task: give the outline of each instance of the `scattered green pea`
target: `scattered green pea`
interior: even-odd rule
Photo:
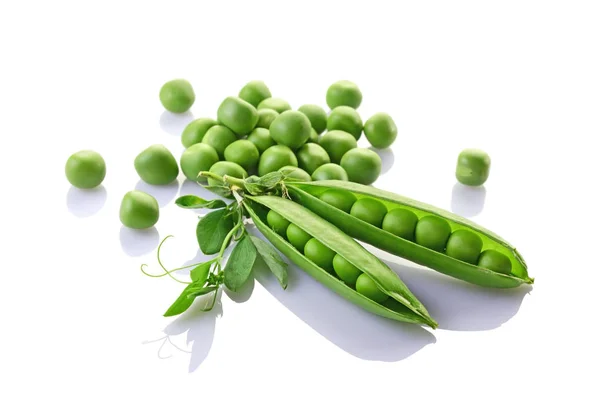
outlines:
[[[225,126],[221,125],[215,125],[208,130],[204,136],[202,142],[211,146],[216,150],[218,154],[220,159],[224,159],[224,151],[229,145],[237,140],[237,138],[233,131]]]
[[[384,204],[372,198],[359,198],[353,205],[350,211],[351,215],[361,220],[379,228],[381,228],[383,220],[388,211]]]
[[[290,222],[282,216],[276,212],[272,210],[270,210],[267,215],[267,222],[272,230],[279,234],[280,236],[285,238],[287,229],[290,224]]]
[[[401,208],[396,208],[391,210],[386,214],[382,224],[382,229],[404,239],[414,241],[415,230],[418,220],[417,214],[407,209]]]
[[[259,109],[257,112],[259,117],[256,128],[264,128],[268,130],[270,126],[273,121],[279,114],[278,112],[273,109],[267,108]]]
[[[327,130],[331,131],[336,130],[342,130],[348,132],[357,140],[361,137],[363,126],[361,118],[356,110],[347,106],[338,106],[330,112],[327,121]]]
[[[136,229],[144,229],[152,227],[158,222],[159,216],[159,206],[157,200],[149,194],[141,191],[134,190],[126,193],[123,198],[120,207],[120,219],[123,225],[129,228]]]
[[[94,151],[88,150],[82,150],[71,155],[68,159],[65,166],[65,173],[68,180],[73,186],[82,189],[90,189],[96,187],[102,183],[106,175],[106,165],[104,160],[100,154]]]
[[[251,132],[255,127],[258,121],[258,114],[256,108],[247,102],[237,97],[227,97],[220,105],[217,112],[217,120],[222,124],[226,126],[235,133],[242,136]]]
[[[313,143],[307,143],[298,150],[296,154],[298,161],[299,167],[304,170],[309,174],[311,174],[319,167],[324,164],[330,163],[330,158],[326,151],[320,145]]]
[[[143,181],[149,184],[156,185],[165,185],[169,184],[175,180],[179,173],[179,167],[175,158],[169,150],[163,144],[156,144],[150,146],[142,151],[134,160],[134,166],[138,174]]]
[[[384,292],[380,290],[372,279],[366,274],[362,272],[356,281],[356,291],[368,298],[380,304],[387,300],[388,296]]]
[[[319,143],[327,152],[330,156],[331,162],[339,164],[344,154],[350,150],[357,147],[357,141],[352,135],[347,132],[339,130],[335,130],[333,131],[329,131],[322,136]]]
[[[446,254],[449,256],[459,260],[473,264],[477,264],[483,244],[483,243],[480,237],[472,231],[464,230],[457,230],[450,235],[446,247]]]
[[[311,261],[329,273],[333,273],[333,260],[336,253],[324,245],[318,240],[316,238],[312,238],[305,244],[304,251],[304,255]]]
[[[330,205],[347,213],[350,213],[352,207],[357,200],[356,196],[352,193],[348,191],[341,191],[330,189],[320,195],[319,199]]]
[[[249,134],[247,139],[254,144],[260,153],[264,152],[268,148],[272,146],[276,145],[276,143],[271,137],[269,130],[261,127],[258,127]]]
[[[364,134],[373,147],[383,149],[392,145],[397,136],[397,127],[391,116],[385,113],[376,113],[367,120],[364,125]]]
[[[288,147],[283,145],[277,145],[267,148],[261,155],[259,160],[258,173],[260,177],[270,172],[276,171],[285,166],[298,166],[298,162],[296,157],[292,150]]]
[[[459,154],[457,162],[456,172],[455,174],[458,181],[463,184],[471,186],[476,186],[483,185],[487,180],[489,176],[491,164],[491,160],[488,154],[481,150],[477,149],[465,149]]]
[[[257,107],[261,102],[267,98],[271,97],[271,93],[269,89],[266,84],[262,81],[258,80],[254,80],[249,82],[240,90],[239,94],[239,98],[251,104],[252,106]]]
[[[311,128],[309,119],[301,112],[289,110],[279,115],[271,124],[269,129],[272,139],[279,144],[287,146],[294,150],[300,148],[310,138]]]
[[[187,80],[181,79],[177,79],[166,82],[161,88],[159,95],[160,100],[164,108],[170,112],[179,113],[185,112],[191,108],[195,100],[195,94],[192,85]]]
[[[377,153],[369,149],[361,148],[355,148],[346,152],[341,159],[340,164],[346,171],[350,181],[365,185],[369,185],[376,181],[380,174],[381,173],[382,163],[381,159]]]
[[[239,165],[235,163],[227,161],[219,161],[212,166],[209,171],[220,176],[229,176],[242,179],[247,177],[247,171]],[[208,178],[208,185],[212,186],[221,185],[221,182],[211,178]]]
[[[198,143],[191,146],[185,150],[180,159],[180,163],[182,171],[188,180],[198,181],[198,173],[204,171],[209,171],[214,164],[219,161],[219,156],[215,149],[211,146],[204,143]],[[205,181],[203,177],[201,181]]]
[[[451,232],[451,228],[447,221],[434,215],[428,215],[421,218],[416,225],[415,234],[415,239],[418,244],[438,252],[443,252],[446,246],[446,244]]]
[[[285,174],[288,179],[293,179],[307,182],[312,180],[311,176],[304,170],[298,167],[290,166],[285,166],[281,168],[280,167],[279,171]]]
[[[259,152],[256,146],[250,140],[239,140],[230,144],[224,151],[224,157],[226,161],[234,162],[241,166],[247,171],[251,171],[257,166],[259,158]]]
[[[317,105],[311,104],[306,104],[299,107],[298,110],[303,113],[307,116],[310,122],[312,127],[319,135],[324,132],[327,126],[327,114],[324,109]]]
[[[333,260],[333,267],[335,272],[341,280],[342,279],[345,283],[354,286],[358,277],[362,272],[340,255],[336,254]]]
[[[356,84],[347,80],[343,80],[333,83],[328,89],[326,95],[326,101],[328,106],[332,109],[342,106],[348,106],[355,109],[359,107],[362,101],[362,93]]]
[[[208,118],[199,118],[189,123],[183,131],[181,137],[181,141],[184,147],[188,148],[193,145],[201,142],[204,136],[209,129],[218,124],[215,120]]]
[[[340,166],[336,164],[331,163],[327,163],[320,166],[315,170],[311,176],[314,181],[331,180],[335,180],[348,181],[348,176],[345,170]]]
[[[288,240],[295,248],[301,252],[303,252],[306,244],[312,237],[306,232],[296,225],[291,223],[286,230],[286,235]]]
[[[310,139],[309,137],[309,142],[318,144],[320,140],[320,135],[316,132],[314,128],[311,128]]]
[[[510,274],[512,269],[512,265],[510,259],[505,255],[497,251],[493,250],[487,250],[482,252],[479,258],[477,265],[481,267],[486,268],[493,271],[504,274]]]
[[[281,114],[286,111],[291,110],[290,104],[286,101],[280,98],[269,97],[263,100],[257,107],[259,109],[272,109],[276,111]]]

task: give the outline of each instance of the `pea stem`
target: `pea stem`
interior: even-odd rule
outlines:
[[[211,178],[220,182],[224,182],[224,177],[214,173],[206,171],[202,171],[199,175],[203,177]]]

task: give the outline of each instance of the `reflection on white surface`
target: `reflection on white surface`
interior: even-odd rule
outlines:
[[[145,192],[155,197],[160,207],[164,207],[170,203],[174,199],[178,192],[179,188],[179,182],[176,180],[170,184],[166,185],[151,185],[141,180],[139,180],[135,186],[135,189],[141,191]]]
[[[481,186],[475,187],[467,186],[457,182],[454,186],[452,191],[451,208],[452,212],[465,217],[473,217],[481,213],[484,207],[486,195],[486,190],[485,186]]]
[[[193,113],[189,111],[179,114],[173,113],[165,110],[161,115],[159,121],[160,126],[162,130],[172,135],[176,136],[180,136],[185,127],[194,119]]]
[[[372,147],[368,149],[370,149],[376,152],[380,157],[382,161],[382,165],[381,174],[382,175],[388,172],[392,167],[395,161],[394,151],[390,148],[383,149],[379,149]]]
[[[159,240],[159,233],[155,227],[141,230],[133,229],[122,226],[119,235],[121,247],[126,254],[130,256],[140,256],[148,253],[158,246]]]
[[[219,198],[219,196],[195,182],[188,179],[185,179],[180,188],[179,196],[188,195],[195,195],[204,199],[208,199],[209,200]]]
[[[75,216],[79,218],[89,217],[97,213],[102,209],[106,202],[107,196],[107,190],[101,185],[93,189],[81,189],[71,186],[68,191],[66,201],[68,210]]]
[[[507,322],[517,313],[526,294],[532,290],[530,286],[523,286],[512,289],[498,289],[481,287],[423,268],[417,268],[383,260],[394,270],[429,311],[430,315],[439,323],[439,329],[463,331],[477,331],[494,329]]]

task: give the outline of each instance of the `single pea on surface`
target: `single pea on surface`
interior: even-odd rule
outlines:
[[[308,118],[310,122],[312,127],[319,135],[324,132],[327,126],[327,114],[323,108],[317,105],[311,104],[306,104],[299,107],[297,111],[304,113]]]
[[[344,258],[338,254],[333,258],[333,267],[335,272],[339,278],[349,285],[354,286],[358,277],[362,273],[359,269],[350,263]]]
[[[483,244],[482,240],[478,235],[471,231],[462,229],[453,232],[449,238],[446,247],[446,254],[449,256],[462,261],[473,264],[477,264]]]
[[[258,109],[257,111],[259,118],[257,123],[256,128],[264,128],[268,130],[270,126],[273,121],[279,114],[275,109],[264,108],[262,109]]]
[[[253,143],[261,154],[263,152],[267,149],[272,146],[276,145],[276,143],[271,137],[269,129],[263,128],[261,127],[257,127],[248,135],[247,140]]]
[[[197,181],[199,180],[198,174],[203,171],[209,171],[212,166],[219,161],[219,156],[215,149],[211,146],[204,143],[198,143],[191,146],[185,150],[180,159],[180,163],[182,171],[188,180]]]
[[[350,214],[355,217],[376,227],[381,228],[384,218],[388,211],[384,204],[372,198],[359,198],[353,205],[351,209]]]
[[[284,166],[278,170],[285,175],[286,179],[299,181],[303,181],[307,182],[312,181],[311,176],[304,170],[298,167],[290,166]]]
[[[134,166],[140,178],[145,182],[152,185],[167,185],[175,181],[179,173],[179,167],[177,161],[171,152],[163,144],[156,144],[150,146],[142,151],[134,160]]]
[[[298,251],[303,252],[306,244],[312,237],[306,232],[296,225],[291,223],[286,229],[286,233],[287,239]]]
[[[260,102],[256,109],[272,109],[281,114],[282,113],[292,109],[289,103],[283,99],[274,97],[269,97]]]
[[[361,148],[355,148],[346,152],[341,159],[340,164],[348,174],[348,179],[353,182],[359,183],[365,185],[369,185],[376,181],[380,174],[382,167],[382,163],[381,159],[377,153],[369,149]]]
[[[209,171],[213,173],[222,177],[226,175],[229,176],[242,179],[247,177],[247,171],[239,165],[235,163],[226,161],[219,161],[212,166]],[[211,186],[221,185],[222,183],[212,178],[208,178],[208,185]]]
[[[315,169],[311,177],[314,181],[333,180],[348,181],[348,176],[345,170],[340,166],[336,164],[331,163],[327,163],[322,165]]]
[[[510,274],[512,269],[512,264],[509,258],[505,255],[497,251],[493,250],[487,250],[482,252],[479,258],[477,265],[481,267],[486,268],[493,271],[504,274]]]
[[[259,161],[258,172],[259,176],[267,175],[267,173],[276,171],[285,166],[292,166],[297,167],[298,163],[297,159],[293,151],[289,147],[282,145],[275,145],[266,149],[260,157]]]
[[[344,191],[332,189],[329,189],[323,193],[319,196],[320,200],[330,205],[347,213],[350,213],[352,207],[357,200],[356,196],[352,193],[348,191]]]
[[[249,103],[253,106],[256,107],[264,100],[271,97],[271,93],[269,89],[266,84],[262,81],[258,80],[254,80],[247,83],[240,91],[238,96],[243,100]]]
[[[356,110],[347,106],[338,106],[330,112],[327,121],[327,130],[331,131],[336,130],[340,130],[348,132],[357,140],[361,137],[363,126],[362,119]]]
[[[267,222],[270,228],[282,237],[286,238],[286,233],[287,229],[290,224],[290,222],[278,213],[272,210],[270,210],[267,215]]]
[[[217,120],[238,135],[245,135],[251,132],[255,127],[258,121],[258,113],[256,108],[247,102],[237,97],[232,97],[230,96],[225,99],[218,108],[217,115]]]
[[[330,159],[328,153],[320,145],[313,143],[306,143],[297,151],[296,156],[298,160],[299,167],[304,170],[309,174],[311,174],[319,167],[324,164],[330,163]]]
[[[229,145],[237,140],[235,133],[225,126],[221,125],[215,125],[207,131],[203,138],[202,142],[213,147],[217,152],[220,159],[224,159],[224,151]]]
[[[135,190],[126,193],[121,201],[120,210],[120,219],[123,225],[129,228],[136,229],[144,229],[152,227],[158,222],[159,216],[159,206],[157,200],[152,196],[144,192]]]
[[[315,238],[311,238],[305,245],[304,250],[304,255],[312,262],[326,271],[330,273],[334,273],[333,264],[333,260],[336,254],[336,253]]]
[[[434,215],[427,215],[420,219],[416,226],[415,233],[415,237],[416,243],[420,245],[438,252],[443,252],[446,247],[446,244],[451,232],[451,228],[447,221]]]
[[[193,145],[201,142],[205,135],[208,130],[218,124],[215,120],[208,118],[198,118],[188,124],[183,131],[181,137],[181,141],[184,147],[188,148]]]
[[[397,136],[397,126],[389,114],[380,112],[373,115],[365,122],[363,130],[366,137],[373,147],[380,149],[385,149],[392,145]]]
[[[414,241],[415,235],[415,230],[418,220],[417,214],[405,208],[396,208],[389,211],[385,216],[382,223],[382,229],[399,237],[410,241]]]
[[[106,165],[102,156],[97,152],[90,150],[82,150],[71,155],[68,159],[65,166],[65,173],[68,180],[73,186],[82,189],[91,189],[96,187],[102,183],[106,175]]]
[[[479,149],[465,149],[458,155],[456,170],[455,174],[458,181],[464,185],[473,186],[479,186],[484,184],[487,180],[489,176],[491,164],[491,159],[487,153]]]
[[[356,109],[359,107],[362,101],[362,93],[356,84],[347,80],[341,80],[332,84],[328,89],[326,95],[326,101],[328,106],[332,109],[341,106],[347,106]]]
[[[309,119],[302,112],[289,110],[279,115],[271,124],[269,129],[272,139],[279,144],[287,146],[295,151],[307,142],[310,137],[311,131],[311,125]]]
[[[356,280],[356,291],[368,298],[376,302],[381,304],[388,299],[387,295],[377,287],[376,283],[366,274],[362,273]]]
[[[229,145],[224,152],[224,157],[226,161],[233,162],[243,167],[247,171],[253,170],[257,166],[259,158],[259,152],[256,146],[250,140],[237,140]]]
[[[340,163],[342,158],[345,153],[352,149],[357,148],[357,141],[352,135],[347,132],[339,130],[332,131],[329,131],[322,136],[319,142],[319,144],[323,147],[330,157],[331,162],[338,164]]]
[[[190,109],[195,100],[195,93],[191,84],[186,79],[175,79],[165,83],[160,89],[159,98],[164,108],[169,111],[175,113],[183,113]]]

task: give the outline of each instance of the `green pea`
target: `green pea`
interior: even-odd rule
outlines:
[[[312,237],[306,232],[296,225],[291,223],[287,228],[286,233],[287,239],[295,248],[301,252],[303,252],[306,244]]]
[[[242,136],[251,132],[255,127],[258,121],[258,114],[256,108],[247,102],[237,97],[227,97],[220,105],[217,112],[217,120],[237,134]]]
[[[429,215],[420,219],[416,225],[415,234],[415,239],[418,244],[430,249],[440,252],[444,251],[446,244],[451,232],[451,228],[447,221],[436,216]]]
[[[259,119],[256,126],[258,128],[263,128],[268,129],[273,121],[279,114],[278,112],[273,109],[267,108],[258,109],[257,114],[258,112]]]
[[[193,104],[195,100],[195,94],[191,84],[187,80],[181,79],[177,79],[166,82],[161,88],[159,95],[160,100],[165,109],[171,112],[178,113],[187,112]]]
[[[314,128],[311,128],[310,139],[309,137],[309,142],[318,144],[320,139],[320,135],[316,132]]]
[[[310,122],[313,129],[315,129],[316,133],[319,134],[323,133],[327,126],[327,114],[324,109],[317,105],[311,104],[306,104],[299,107],[297,110],[303,113],[307,116]]]
[[[489,177],[491,162],[489,155],[483,151],[478,149],[465,149],[458,156],[456,171],[456,178],[460,183],[471,186],[476,186],[483,185]]]
[[[248,172],[257,166],[259,158],[259,152],[256,146],[250,140],[239,140],[230,144],[224,151],[224,157],[226,161],[233,162],[243,167]]]
[[[163,144],[154,144],[142,151],[134,160],[134,166],[138,174],[142,180],[149,184],[156,185],[165,185],[169,184],[175,180],[179,173],[179,167],[175,158],[169,150]]]
[[[361,118],[356,110],[347,106],[338,106],[330,112],[327,122],[327,130],[331,131],[334,130],[342,130],[350,133],[357,141],[361,137],[363,126]]]
[[[101,184],[105,177],[106,173],[106,165],[104,160],[100,154],[94,151],[88,150],[84,150],[72,154],[68,159],[65,166],[65,173],[68,180],[73,186],[82,189],[90,189],[96,187]]]
[[[269,129],[272,139],[279,144],[287,146],[294,150],[299,148],[310,138],[311,130],[310,120],[301,112],[289,110],[278,116],[272,123]]]
[[[348,176],[345,170],[340,166],[336,164],[331,163],[327,163],[320,166],[315,170],[311,176],[314,181],[333,180],[348,181]]]
[[[198,181],[198,174],[203,171],[209,171],[214,164],[219,161],[219,157],[215,149],[211,146],[204,143],[198,143],[191,146],[185,150],[180,159],[180,163],[182,171],[188,180]],[[202,178],[203,182],[206,179]]]
[[[222,125],[215,125],[207,131],[202,141],[202,142],[211,146],[216,150],[218,154],[220,159],[224,159],[224,152],[227,147],[232,143],[238,139],[232,130]]]
[[[258,127],[249,134],[247,139],[254,144],[260,153],[264,152],[268,148],[272,146],[276,145],[276,143],[271,137],[269,130],[261,127]]]
[[[339,130],[329,131],[322,136],[319,143],[327,152],[330,156],[331,162],[339,164],[344,154],[352,149],[357,148],[357,141],[352,135],[347,132]]]
[[[259,109],[272,109],[276,111],[281,114],[286,111],[291,110],[290,104],[286,101],[280,98],[269,97],[263,100],[257,107]]]
[[[315,238],[311,238],[305,245],[304,250],[304,254],[309,260],[329,273],[333,273],[333,260],[336,253],[324,245],[319,241]]]
[[[350,213],[352,207],[357,200],[356,196],[352,193],[348,191],[341,191],[330,189],[321,194],[319,198],[324,202],[330,205],[347,213]]]
[[[291,166],[285,166],[281,168],[280,167],[279,171],[285,174],[288,179],[293,179],[299,181],[303,181],[307,182],[312,180],[311,176],[304,170],[297,167]]]
[[[281,237],[286,238],[286,233],[287,229],[290,224],[290,222],[282,216],[276,212],[272,210],[270,210],[267,215],[267,222],[270,228],[281,236]]]
[[[497,251],[493,250],[487,250],[482,252],[479,258],[477,265],[481,267],[486,268],[493,271],[504,274],[510,274],[512,269],[512,265],[510,259],[505,255]]]
[[[235,163],[227,161],[219,161],[212,166],[209,171],[220,176],[225,176],[225,175],[237,178],[247,178],[247,172],[239,165]],[[218,181],[210,178],[208,180],[208,185],[213,186],[222,184]]]
[[[125,194],[120,205],[120,220],[124,226],[135,229],[144,229],[152,227],[158,222],[159,216],[159,206],[157,200],[149,194],[141,191],[133,190]]]
[[[391,116],[385,113],[376,113],[367,120],[364,125],[364,132],[367,139],[373,147],[383,149],[392,145],[397,136],[397,127]]]
[[[347,80],[342,80],[334,83],[328,88],[326,95],[326,102],[331,109],[341,106],[348,106],[355,109],[359,107],[362,101],[362,93],[356,84]]]
[[[361,272],[360,270],[346,260],[341,255],[337,254],[333,260],[333,266],[334,270],[338,277],[348,284],[354,286]]]
[[[399,237],[412,241],[414,241],[414,234],[418,219],[417,215],[413,212],[407,209],[401,208],[396,208],[388,212],[385,217],[382,224],[382,229]]]
[[[446,254],[449,256],[459,260],[473,264],[476,264],[479,258],[483,243],[480,237],[472,231],[464,230],[457,230],[450,235],[446,247]]]
[[[259,160],[258,173],[260,177],[270,172],[276,171],[285,166],[298,166],[298,162],[296,157],[292,150],[289,147],[281,145],[276,145],[268,148],[263,152]]]
[[[368,298],[380,304],[387,300],[388,296],[384,292],[380,290],[372,279],[366,274],[362,272],[356,281],[356,291]]]
[[[181,142],[186,149],[195,144],[200,143],[208,130],[218,124],[215,120],[208,118],[199,118],[189,123],[183,131],[181,137]]]
[[[301,147],[296,154],[298,161],[299,167],[307,172],[307,173],[312,174],[316,169],[322,165],[330,162],[329,156],[325,150],[320,145],[313,143],[307,143]]]
[[[359,148],[355,148],[346,152],[341,159],[340,164],[347,172],[350,181],[365,185],[369,185],[376,181],[380,174],[381,173],[382,163],[381,159],[377,153],[369,149]]]
[[[267,98],[271,97],[271,93],[269,89],[266,84],[262,81],[258,80],[254,80],[249,82],[240,90],[239,94],[239,98],[251,104],[252,106],[257,107],[261,102]]]
[[[383,220],[388,211],[384,204],[372,198],[359,198],[353,205],[350,211],[351,215],[361,220],[379,228],[381,228]]]

